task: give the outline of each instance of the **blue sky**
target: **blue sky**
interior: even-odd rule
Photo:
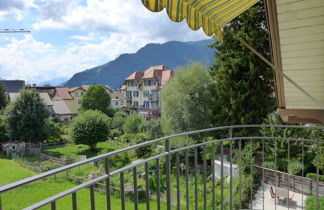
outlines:
[[[165,12],[153,13],[144,8],[140,0],[0,0],[0,29],[17,29],[26,28],[32,31],[28,34],[0,34],[0,78],[11,79],[23,79],[30,83],[39,83],[55,79],[69,78],[75,73],[107,62],[114,59],[122,53],[132,53],[149,43],[161,43],[172,40],[185,41],[201,40],[207,38],[202,31],[190,31],[185,22],[175,23],[169,20]]]

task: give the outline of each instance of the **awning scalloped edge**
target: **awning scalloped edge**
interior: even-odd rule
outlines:
[[[189,27],[193,30],[199,30],[201,27],[207,36],[211,36],[215,35],[219,41],[222,41],[222,27],[226,24],[258,2],[260,0],[142,0],[143,5],[148,9],[153,12],[159,12],[166,8],[166,11],[170,19],[175,22],[181,22],[185,18]]]

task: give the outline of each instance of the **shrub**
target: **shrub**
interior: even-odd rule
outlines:
[[[123,128],[124,132],[129,134],[133,134],[140,133],[144,130],[143,127],[143,125],[145,121],[145,119],[141,116],[137,114],[132,114],[132,115],[128,117],[125,121]]]
[[[73,139],[76,144],[85,144],[89,146],[90,146],[91,150],[95,150],[97,142],[99,142],[106,141],[110,132],[110,121],[109,117],[100,111],[87,110],[87,111],[81,113],[80,115],[73,119],[71,126],[71,135]]]
[[[152,120],[148,120],[145,125],[146,131],[146,132],[151,138],[155,139],[163,136],[164,134],[162,130],[161,122],[160,119],[150,119]]]
[[[303,167],[303,164],[299,161],[297,159],[293,159],[289,161],[288,164],[288,172],[289,174],[293,174],[295,175],[299,174]]]
[[[307,173],[306,177],[310,179],[317,180],[317,174],[315,173]],[[320,181],[324,182],[324,175],[319,175],[319,181]]]
[[[306,199],[306,210],[312,210],[316,209],[316,196],[308,196]],[[324,205],[324,198],[319,198],[319,203],[320,209],[323,209]]]
[[[46,123],[46,132],[48,136],[47,140],[45,141],[50,142],[57,141],[61,139],[61,135],[63,134],[61,127],[63,126],[59,123],[58,123],[48,120]]]
[[[151,155],[153,151],[153,145],[149,145],[147,146],[141,147],[135,150],[135,153],[138,158],[143,158],[147,157]],[[151,139],[150,138],[147,134],[141,133],[139,133],[132,136],[130,137],[132,138],[131,141],[132,142],[135,144],[139,144],[147,141]]]

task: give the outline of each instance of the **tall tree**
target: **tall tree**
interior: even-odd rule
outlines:
[[[8,124],[10,138],[13,140],[18,140],[30,142],[41,142],[47,138],[46,126],[46,122],[50,115],[50,111],[47,106],[40,97],[38,91],[34,89],[27,89],[21,91],[19,95],[14,102],[9,105],[6,112]]]
[[[89,110],[98,110],[110,116],[112,111],[110,107],[111,99],[111,98],[105,87],[103,85],[97,84],[98,85],[93,85],[89,87],[89,88],[85,94],[82,98],[81,105],[81,109],[82,111]]]
[[[268,33],[265,14],[264,3],[261,1],[235,19],[228,25],[226,26],[223,34],[224,38],[223,43],[217,42],[211,46],[217,51],[215,54],[216,59],[210,69],[210,71],[216,81],[213,89],[215,98],[214,105],[214,118],[216,126],[238,124],[260,124],[269,113],[273,112],[276,106],[275,100],[273,97],[274,88],[273,73],[272,69],[238,41],[227,31],[231,30],[246,41],[259,52],[264,56],[270,60],[269,34]]]
[[[96,110],[88,110],[81,113],[80,115],[73,119],[71,126],[71,134],[72,138],[76,144],[84,144],[90,146],[90,150],[95,150],[98,142],[106,141],[110,132],[110,125],[111,123],[109,117],[100,111]]]
[[[211,116],[212,96],[210,88],[213,82],[212,78],[206,69],[206,67],[198,63],[194,63],[188,66],[176,69],[176,74],[171,80],[167,82],[161,92],[162,112],[162,122],[163,128],[166,133],[175,133],[206,128],[211,127]]]
[[[3,84],[0,83],[0,111],[4,109],[6,106],[8,102],[8,95],[3,85]]]

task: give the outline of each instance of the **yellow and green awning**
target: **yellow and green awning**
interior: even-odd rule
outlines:
[[[166,11],[171,20],[176,22],[180,22],[184,19],[186,19],[188,25],[191,29],[196,30],[200,29],[201,26],[206,35],[211,36],[215,34],[218,40],[222,41],[222,35],[221,30],[223,26],[248,9],[260,0],[142,0],[142,2],[145,6],[145,7],[154,12],[159,12],[166,8]]]

